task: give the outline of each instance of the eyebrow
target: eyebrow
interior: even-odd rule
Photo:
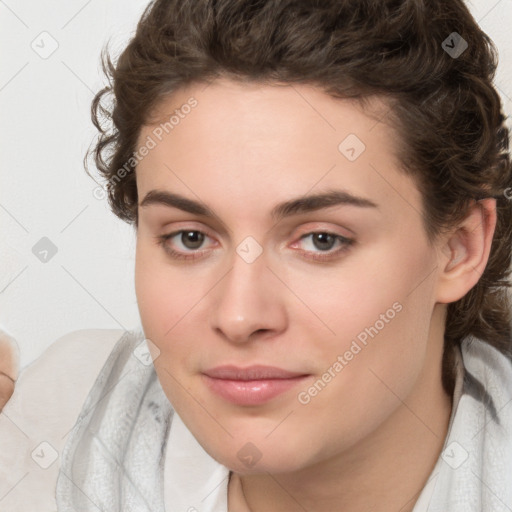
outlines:
[[[286,217],[314,211],[334,206],[345,205],[367,208],[379,208],[377,204],[366,198],[360,197],[343,190],[328,190],[330,191],[312,195],[307,195],[291,199],[275,205],[270,214],[272,219],[276,222]],[[151,190],[146,195],[139,205],[142,208],[152,205],[162,205],[176,208],[189,213],[206,217],[217,218],[217,215],[204,203],[187,198],[178,194],[160,190]]]

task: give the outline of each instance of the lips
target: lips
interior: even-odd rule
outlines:
[[[305,375],[304,373],[294,372],[271,366],[256,365],[246,368],[241,368],[233,366],[220,366],[203,372],[210,377],[219,379],[238,380],[244,381],[253,380],[284,379],[294,378]]]
[[[243,406],[254,406],[263,404],[301,384],[310,375],[269,366],[256,365],[251,367],[243,368],[232,366],[221,366],[205,371],[203,375],[204,382],[211,391],[218,396],[236,405]]]

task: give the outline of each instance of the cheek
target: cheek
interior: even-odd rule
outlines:
[[[146,337],[152,341],[159,349],[159,357],[155,364],[155,368],[162,373],[163,368],[174,375],[183,377],[185,370],[193,367],[198,353],[202,353],[200,346],[204,337],[194,335],[199,330],[203,334],[205,322],[204,318],[198,319],[204,305],[207,293],[212,284],[207,275],[199,277],[196,270],[170,265],[162,249],[138,240],[137,247],[135,269],[135,288],[141,323]],[[159,374],[160,378],[167,382],[169,375]],[[170,391],[176,386],[172,380],[168,384]]]
[[[138,307],[145,334],[150,339],[154,339],[157,346],[164,339],[166,334],[179,320],[184,304],[187,300],[187,288],[180,285],[180,281],[175,279],[174,275],[161,259],[158,248],[154,248],[139,239],[137,243],[135,269],[135,289]]]
[[[172,317],[177,316],[183,307],[189,300],[188,296],[191,295],[191,287],[184,286],[186,272],[168,264],[164,250],[159,246],[151,241],[148,235],[142,235],[137,238],[135,269],[135,290],[141,315],[147,318],[158,319],[169,328]]]
[[[309,273],[296,269],[287,269],[284,280],[292,285],[295,294],[301,299],[305,328],[314,328],[325,338],[327,345],[335,349],[344,349],[344,344],[359,336],[364,340],[368,328],[375,332],[374,326],[380,332],[389,331],[392,323],[396,329],[404,329],[406,324],[412,325],[419,322],[429,321],[432,305],[432,271],[435,267],[435,260],[423,243],[411,244],[404,249],[396,250],[400,242],[404,245],[404,240],[395,240],[389,239],[358,250],[351,254],[337,266],[314,269]],[[297,309],[293,320],[301,322]],[[402,309],[408,313],[397,314],[397,309]]]
[[[296,418],[303,426],[302,436],[307,431],[313,436],[321,424],[322,438],[332,440],[327,446],[319,446],[319,458],[328,457],[332,451],[343,450],[375,431],[393,412],[397,410],[415,386],[426,360],[428,336],[428,322],[423,313],[418,313],[417,304],[413,304],[404,299],[387,310],[387,300],[381,308],[376,302],[357,311],[358,319],[344,322],[341,318],[336,327],[340,334],[335,339],[325,338],[321,348],[309,351],[310,357],[324,363],[314,382],[300,390],[296,398],[297,408],[295,412]],[[316,418],[314,425],[310,418]]]
[[[307,331],[306,339],[318,339],[321,331],[321,343],[310,343],[300,348],[313,359],[322,363],[321,372],[330,370],[335,378],[328,374],[325,379],[333,380],[328,392],[322,394],[326,400],[323,405],[327,407],[330,400],[339,400],[353,403],[354,408],[367,407],[369,402],[377,405],[383,398],[380,393],[388,394],[378,377],[393,386],[397,391],[405,393],[417,377],[423,365],[427,346],[430,321],[434,304],[433,293],[435,263],[425,247],[410,247],[405,251],[396,251],[391,244],[369,253],[360,253],[358,259],[336,272],[322,279],[316,274],[315,289],[311,280],[301,282],[300,292],[310,308],[322,322],[304,322],[301,328]]]

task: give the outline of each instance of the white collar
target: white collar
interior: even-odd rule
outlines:
[[[164,471],[164,493],[165,511],[170,512],[227,512],[227,493],[229,474],[229,469],[219,463],[208,454],[190,432],[176,412],[174,413],[167,444]]]

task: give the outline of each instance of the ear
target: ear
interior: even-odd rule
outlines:
[[[437,303],[449,303],[457,301],[476,285],[482,274],[487,264],[496,223],[496,200],[492,198],[487,198],[478,201],[474,201],[467,216],[458,227],[443,238],[439,253],[439,265],[440,271],[437,286]]]

